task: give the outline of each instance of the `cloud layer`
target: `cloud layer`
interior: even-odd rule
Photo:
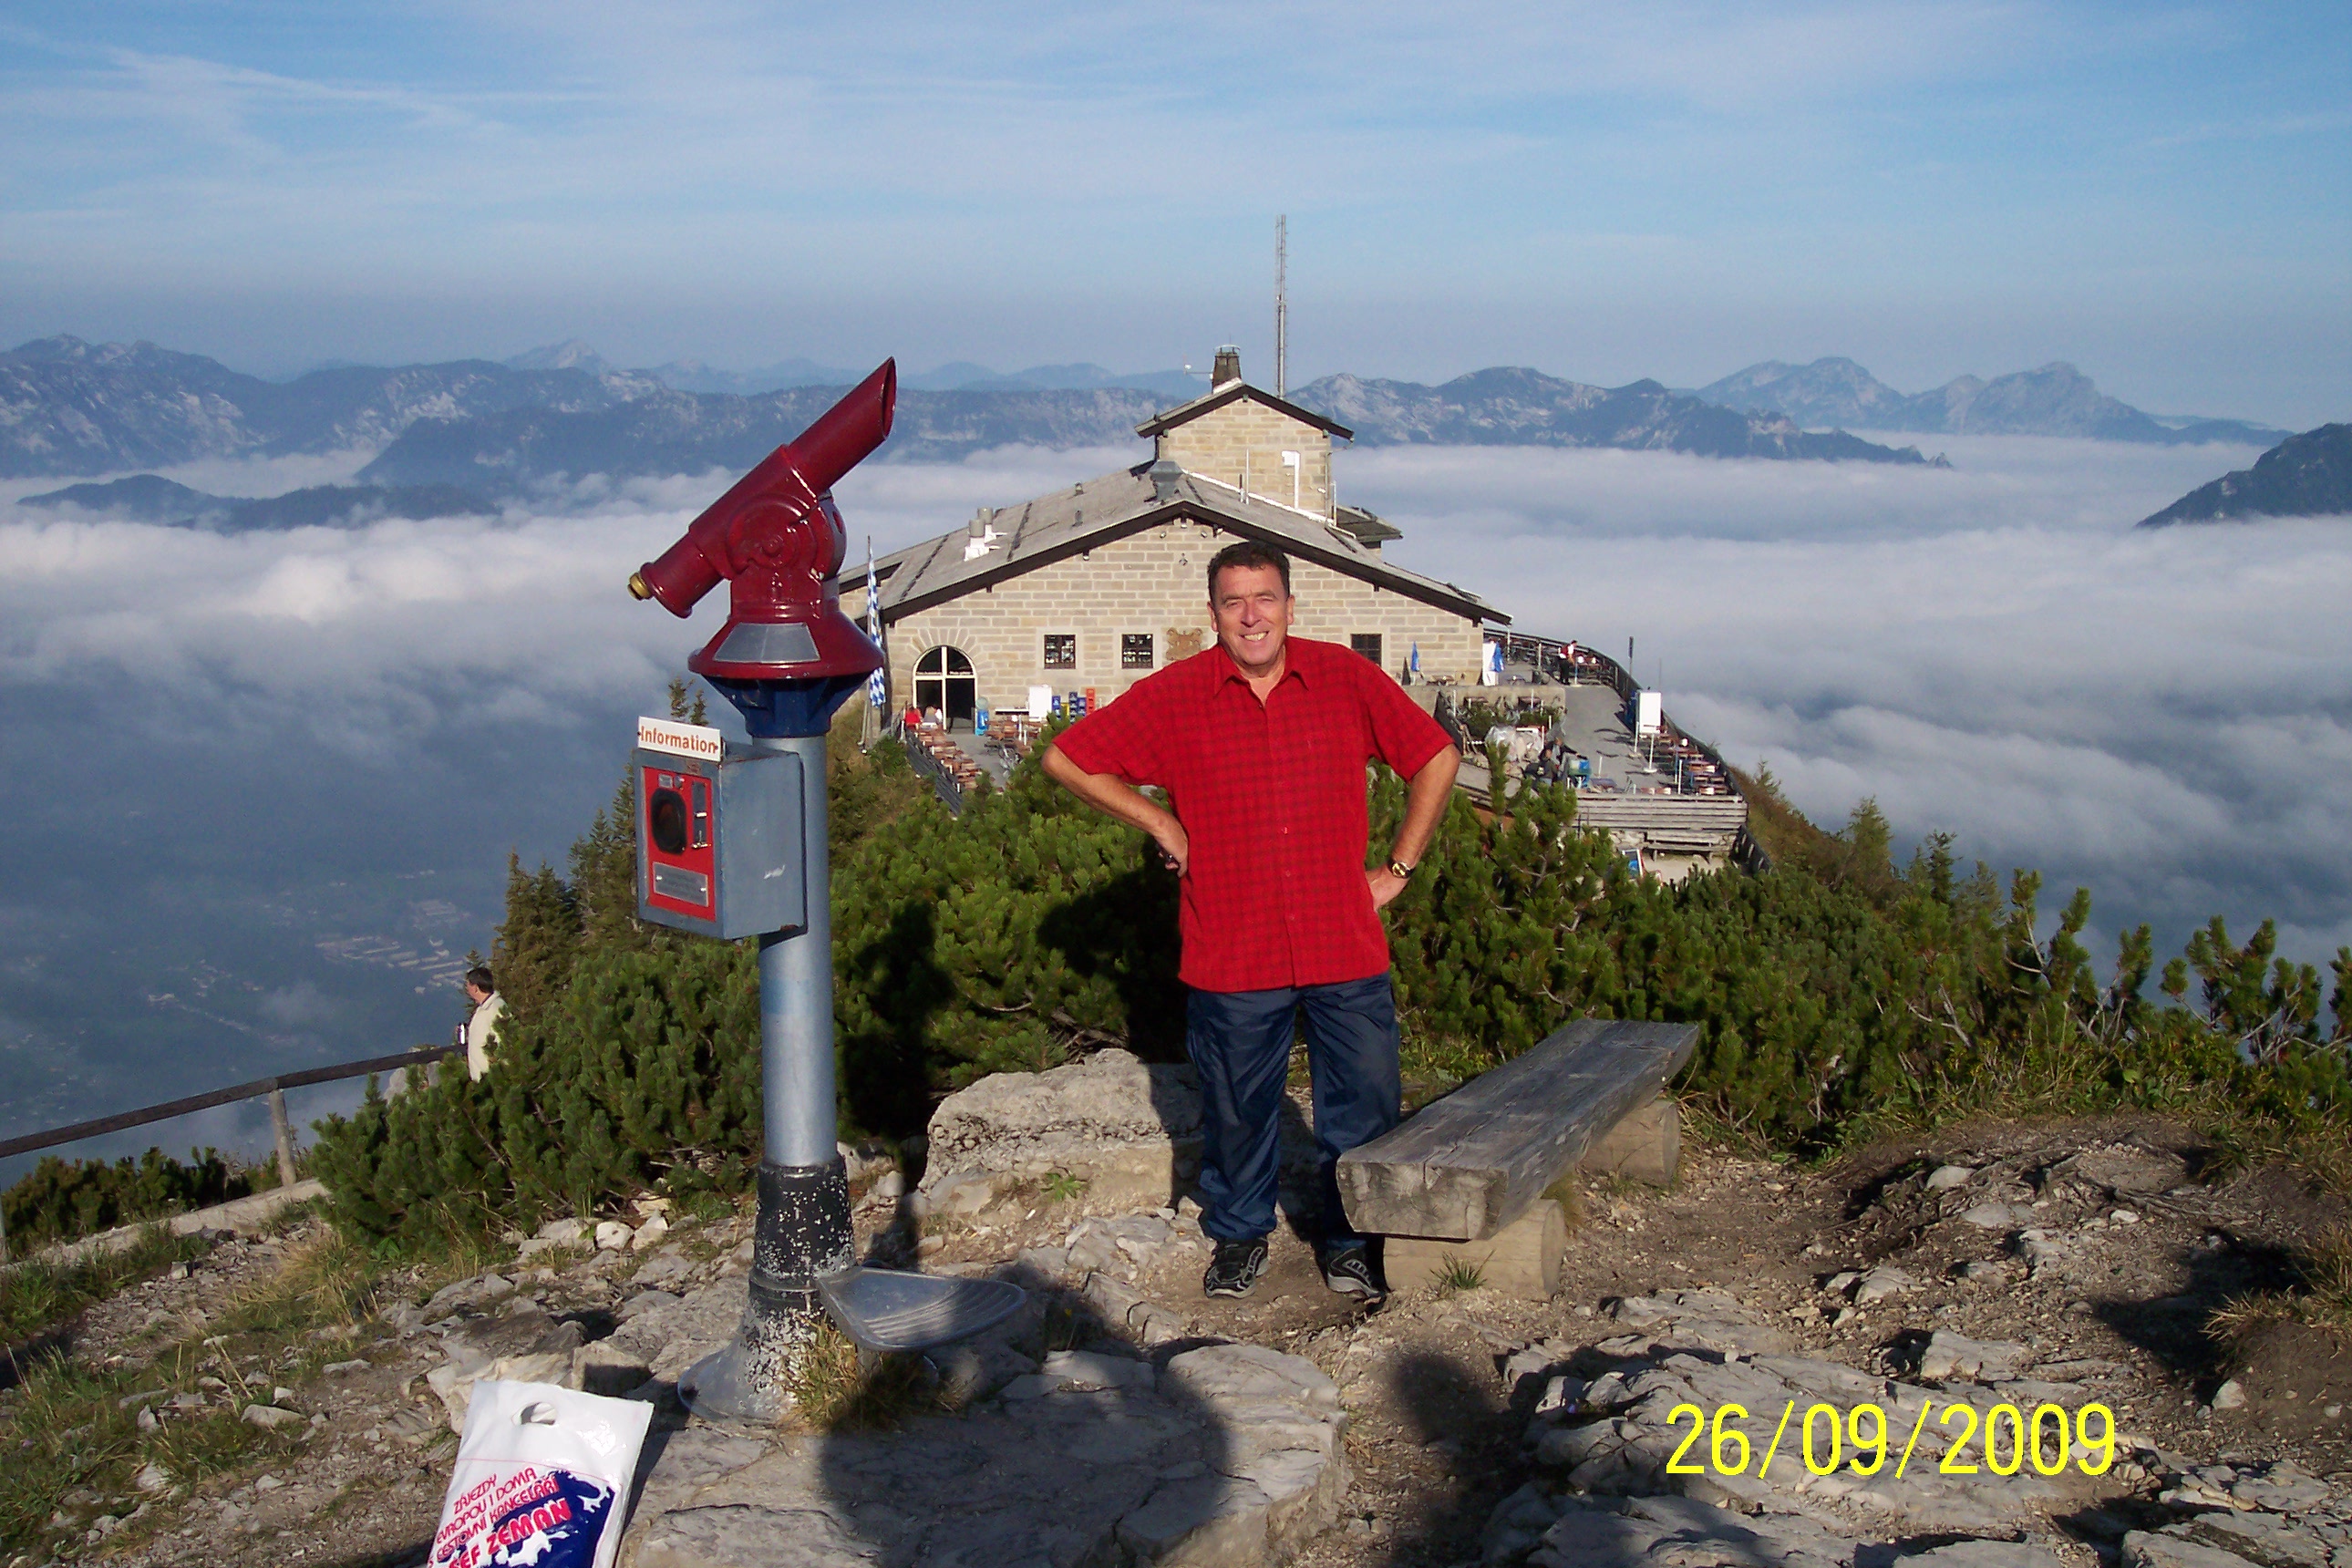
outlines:
[[[1615,655],[1633,637],[1637,675],[1664,688],[1671,711],[1744,764],[1768,759],[1799,806],[1834,826],[1862,795],[1874,795],[1906,837],[1945,828],[1999,869],[2038,866],[2059,889],[2093,886],[2103,928],[2150,920],[2172,941],[2214,912],[2240,930],[2275,915],[2305,959],[2352,940],[2352,798],[2337,785],[2352,756],[2352,630],[2339,609],[2352,585],[2352,524],[2339,518],[2141,531],[2127,525],[2189,485],[2250,459],[2231,448],[2166,452],[2027,437],[1953,440],[1951,472],[1719,461],[1619,453],[1363,453],[1349,459],[1353,498],[1408,521],[1397,559],[1480,590],[1530,629],[1581,637]]]
[[[622,589],[728,477],[611,485],[593,480],[503,516],[231,537],[151,526],[63,522],[0,504],[0,762],[15,778],[72,776],[73,787],[33,792],[0,826],[0,860],[16,869],[0,897],[0,1101],[37,1126],[239,1079],[446,1036],[454,1004],[403,971],[322,960],[316,941],[375,933],[488,948],[508,847],[555,861],[612,788],[638,713],[717,624],[716,602],[684,626]],[[2352,937],[2352,522],[2325,519],[2136,532],[2130,521],[2251,454],[2012,438],[1953,440],[1951,470],[1717,460],[1645,453],[1388,448],[1343,456],[1340,492],[1403,527],[1393,558],[1479,592],[1526,628],[1624,650],[1679,720],[1747,765],[1767,760],[1799,806],[1831,826],[1874,795],[1906,841],[1942,828],[1995,868],[2040,867],[2058,898],[2078,882],[2095,889],[2100,931],[2147,920],[2170,946],[2210,915],[2281,919],[2291,954],[2315,962]],[[856,558],[957,526],[977,505],[1005,505],[1135,460],[1130,449],[993,452],[958,464],[874,466],[842,487]],[[310,474],[247,469],[248,489]]]

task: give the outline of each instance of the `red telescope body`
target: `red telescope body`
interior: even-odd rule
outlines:
[[[730,584],[730,616],[716,637],[687,662],[694,673],[727,680],[797,680],[862,677],[881,666],[882,655],[840,608],[837,575],[845,552],[845,528],[829,492],[833,485],[887,438],[895,412],[895,358],[885,363],[793,441],[781,445],[695,520],[677,544],[631,576],[630,590],[683,617],[722,579]]]

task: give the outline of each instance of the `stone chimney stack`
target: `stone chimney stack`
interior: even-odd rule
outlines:
[[[1242,379],[1238,346],[1227,344],[1219,346],[1215,352],[1212,377],[1213,390],[1238,382]]]

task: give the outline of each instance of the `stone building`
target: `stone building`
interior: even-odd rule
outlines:
[[[1374,514],[1338,504],[1331,479],[1331,441],[1351,437],[1347,427],[1242,382],[1236,353],[1221,350],[1211,391],[1139,426],[1156,444],[1153,460],[1013,506],[981,510],[967,526],[877,562],[893,705],[941,709],[961,726],[976,711],[1026,708],[1034,687],[1109,701],[1137,680],[1210,645],[1205,565],[1218,549],[1239,539],[1262,539],[1291,558],[1297,635],[1350,646],[1402,679],[1417,654],[1421,678],[1475,682],[1484,655],[1485,626],[1508,620],[1473,594],[1386,563],[1381,546],[1402,535]]]

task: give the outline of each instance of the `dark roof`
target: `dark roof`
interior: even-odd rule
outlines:
[[[1467,590],[1391,565],[1349,532],[1318,517],[1180,470],[1172,483],[1155,486],[1149,463],[1088,480],[1022,504],[982,513],[983,526],[996,532],[988,548],[966,558],[972,538],[967,526],[886,557],[876,563],[886,623],[1179,518],[1202,521],[1236,534],[1274,543],[1289,553],[1464,616],[1507,625],[1509,619]]]
[[[1402,537],[1402,532],[1376,514],[1365,510],[1342,504],[1337,507],[1337,526],[1364,544],[1374,545]]]
[[[1150,437],[1246,396],[1343,440],[1352,440],[1353,431],[1331,419],[1237,380],[1190,402],[1161,412],[1135,427],[1139,436]]]

